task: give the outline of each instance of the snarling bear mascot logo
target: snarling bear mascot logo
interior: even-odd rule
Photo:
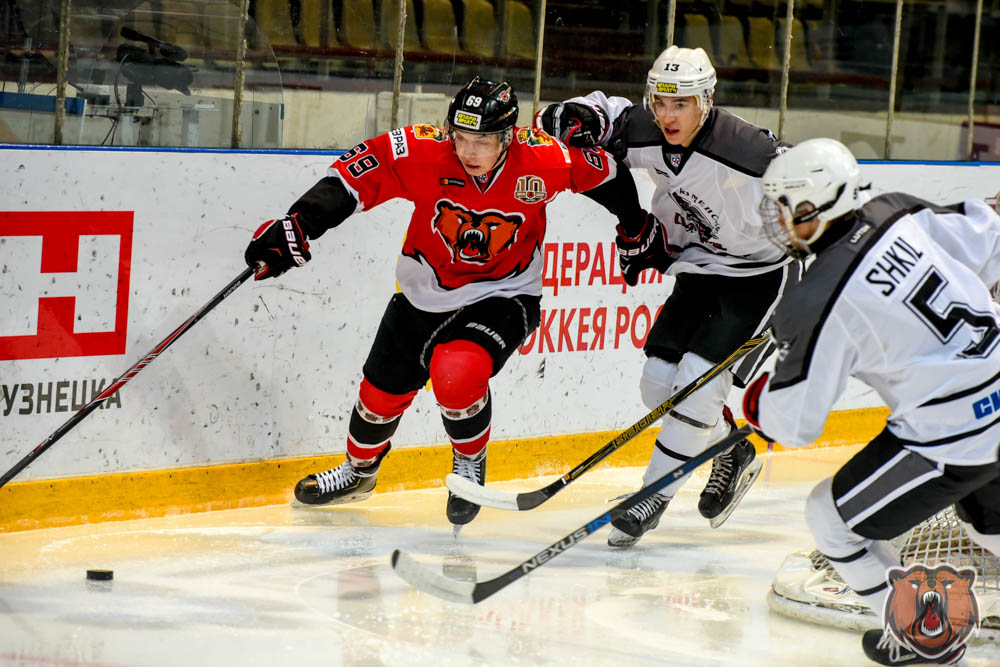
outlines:
[[[488,262],[514,243],[519,228],[524,220],[523,216],[516,214],[507,214],[497,211],[489,211],[482,213],[472,211],[446,200],[437,203],[437,214],[432,225],[453,251],[453,261],[484,263]]]
[[[890,568],[887,573],[890,591],[886,600],[883,619],[885,623],[897,640],[924,657],[934,659],[960,647],[979,626],[978,603],[973,589],[976,573],[972,567],[955,568],[946,564],[931,568],[917,562],[906,568]]]

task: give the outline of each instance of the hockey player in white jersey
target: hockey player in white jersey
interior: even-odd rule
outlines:
[[[739,345],[763,331],[786,284],[798,274],[799,266],[767,240],[756,208],[762,194],[760,178],[772,158],[787,146],[767,131],[713,106],[716,73],[704,50],[672,46],[660,54],[649,71],[642,105],[598,92],[543,108],[536,116],[536,125],[574,145],[600,145],[633,168],[646,168],[656,185],[650,209],[655,216],[638,235],[619,228],[617,242],[624,279],[634,286],[641,271],[652,267],[676,276],[675,286],[649,333],[644,349],[647,357],[640,382],[641,399],[651,409],[728,356]],[[642,483],[648,484],[697,454],[735,427],[725,401],[734,382],[742,388],[774,347],[754,353],[731,373],[727,372],[700,389],[665,418]],[[761,469],[752,445],[746,440],[714,460],[711,475],[699,501],[699,511],[717,527],[730,514]],[[614,522],[608,542],[612,546],[629,547],[657,523],[685,476]]]
[[[848,585],[880,616],[888,591],[886,568],[900,565],[900,555],[888,541],[955,502],[972,538],[995,553],[1000,552],[1000,483],[998,461],[1000,431],[1000,311],[986,286],[1000,280],[1000,218],[980,200],[942,207],[899,192],[880,195],[860,205],[858,163],[843,145],[831,139],[812,139],[775,158],[764,175],[763,215],[774,240],[792,256],[816,255],[801,282],[787,290],[772,325],[779,348],[774,375],[765,374],[751,384],[744,397],[744,414],[758,430],[787,447],[807,446],[819,437],[829,413],[851,376],[871,386],[891,411],[885,429],[837,472],[814,488],[806,504],[806,519],[820,549]],[[869,658],[882,664],[953,664],[963,655],[965,646],[945,647],[942,656],[926,656],[910,650],[888,631],[870,630],[863,635],[862,648]]]

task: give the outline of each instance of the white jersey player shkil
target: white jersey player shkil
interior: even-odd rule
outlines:
[[[891,410],[887,427],[908,448],[933,461],[953,465],[981,465],[997,461],[1000,434],[1000,310],[986,287],[1000,279],[1000,218],[982,202],[970,201],[946,209],[907,195],[895,193],[876,197],[859,209],[855,223],[818,254],[801,283],[787,291],[774,320],[779,359],[767,390],[760,398],[761,427],[768,436],[790,447],[806,446],[820,436],[828,414],[851,375],[872,387]]]
[[[656,186],[650,209],[664,226],[669,244],[681,251],[668,273],[708,273],[732,276],[748,276],[770,272],[791,260],[766,239],[758,211],[763,192],[760,178],[772,158],[786,146],[770,133],[718,108],[713,108],[691,146],[687,148],[668,144],[654,122],[652,113],[620,97],[606,97],[600,90],[568,101],[601,108],[613,122],[601,145],[633,168],[646,168]]]

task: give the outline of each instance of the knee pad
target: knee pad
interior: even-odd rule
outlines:
[[[430,363],[430,376],[433,390],[439,404],[444,408],[455,410],[462,410],[483,399],[487,392],[493,367],[493,360],[489,353],[478,344],[465,340],[454,340],[435,347]]]
[[[402,415],[412,402],[417,392],[415,391],[398,395],[385,392],[375,387],[366,378],[362,380],[359,392],[359,398],[358,411],[365,420],[374,423],[384,423],[392,420]]]
[[[655,356],[651,356],[646,361],[643,367],[639,385],[641,397],[644,404],[650,410],[655,409],[671,396],[675,377],[678,369],[677,365]]]
[[[720,419],[723,406],[733,384],[733,374],[728,370],[720,373],[710,381],[701,386],[684,400],[674,412],[711,427]],[[717,365],[693,353],[685,353],[678,365],[671,393],[675,393]]]

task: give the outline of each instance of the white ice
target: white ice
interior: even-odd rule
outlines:
[[[705,481],[705,468],[680,491],[657,528],[631,550],[613,550],[606,545],[607,527],[476,606],[445,602],[409,587],[391,569],[388,557],[395,547],[456,579],[488,579],[499,575],[609,509],[605,501],[639,485],[641,468],[603,469],[587,474],[537,510],[518,513],[487,509],[455,539],[444,515],[445,488],[378,494],[357,505],[319,508],[273,507],[0,534],[0,665],[101,667],[207,665],[369,666],[386,665],[669,665],[812,666],[866,665],[858,634],[789,619],[769,611],[764,599],[776,570],[789,552],[812,547],[803,518],[803,500],[816,481],[830,474],[856,447],[767,455],[763,475],[725,526],[713,531],[696,511],[697,496]],[[1000,665],[1000,646],[971,646],[963,665]],[[554,477],[498,483],[507,491],[535,489]],[[87,583],[86,569],[113,569],[111,584]]]

